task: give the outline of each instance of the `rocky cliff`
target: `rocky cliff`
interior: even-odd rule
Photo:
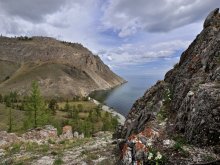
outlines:
[[[42,90],[42,94],[46,97],[65,97],[84,96],[95,90],[99,90],[108,89],[121,84],[125,82],[123,79],[112,72],[101,60],[98,56],[91,54],[93,53],[80,44],[59,41],[55,39],[46,37],[34,37],[30,38],[26,37],[9,38],[0,36],[0,92],[3,93],[13,90],[17,91],[19,94],[24,95],[29,91],[30,85],[33,80],[38,80]]]
[[[202,31],[191,44],[186,51],[182,53],[179,63],[175,65],[173,69],[166,73],[164,80],[159,81],[146,92],[143,97],[136,101],[131,109],[123,126],[119,128],[115,136],[123,139],[119,144],[121,152],[121,164],[143,163],[150,164],[148,163],[171,164],[178,164],[215,163],[219,163],[220,127],[220,18],[219,9],[216,9],[209,14],[204,23],[204,27]],[[180,137],[185,141],[184,145],[177,140],[176,137]],[[206,159],[208,156],[213,158],[210,160]]]

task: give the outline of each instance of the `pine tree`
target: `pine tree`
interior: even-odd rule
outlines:
[[[0,95],[0,103],[4,102],[3,101],[3,97],[1,93]]]
[[[68,112],[70,109],[70,105],[68,101],[67,101],[64,107],[64,111]]]
[[[9,118],[8,123],[9,121],[8,125],[9,125],[8,131],[11,132],[12,130],[12,114],[11,110],[12,102],[13,101],[11,97],[9,96],[11,96],[11,92],[10,94],[5,96],[5,105],[9,110]]]
[[[14,108],[14,103],[18,102],[17,101],[17,98],[18,96],[16,92],[10,92],[9,94],[4,96],[4,101],[2,97],[2,102],[3,100],[6,107],[9,111],[8,120],[8,128],[9,126],[8,131],[11,132],[12,132],[13,119],[12,116],[12,108]]]
[[[83,110],[83,105],[82,104],[78,104],[77,107],[80,112],[84,111]]]
[[[59,108],[58,105],[57,101],[55,99],[51,99],[48,105],[48,107],[52,112],[53,116],[54,115],[56,114],[56,110]]]
[[[37,82],[35,80],[32,84],[32,89],[31,94],[28,98],[25,106],[26,114],[26,119],[24,123],[25,127],[28,128],[35,128],[42,125],[46,124],[48,120],[49,114],[46,109],[46,106],[44,101],[41,95],[39,87]]]

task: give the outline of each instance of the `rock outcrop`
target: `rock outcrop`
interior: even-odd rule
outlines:
[[[112,132],[98,132],[90,138],[86,137],[87,138],[82,137],[82,134],[73,137],[72,128],[68,126],[63,127],[63,131],[62,135],[58,136],[57,133],[57,129],[52,126],[48,125],[44,127],[31,130],[19,136],[13,133],[8,133],[4,131],[0,132],[0,164],[22,164],[45,165],[62,164],[66,165],[73,164],[89,164],[93,165],[98,164],[114,165],[117,158],[114,151],[115,147],[112,138]]]
[[[9,91],[16,91],[21,95],[26,95],[29,90],[33,80],[37,80],[45,97],[66,98],[71,98],[75,96],[85,96],[95,90],[103,90],[112,88],[125,82],[122,78],[113,73],[102,61],[97,55],[93,55],[91,51],[81,45],[82,44],[64,42],[48,37],[30,37],[32,38],[24,37],[11,38],[5,37],[0,37],[0,92],[5,93]]]
[[[138,163],[149,163],[150,159],[144,159],[149,157],[149,149],[154,147],[170,158],[168,164],[174,164],[175,160],[182,164],[203,162],[207,162],[205,160],[195,159],[192,157],[196,157],[195,151],[201,154],[201,152],[195,148],[202,146],[211,152],[215,152],[212,148],[219,148],[220,142],[220,16],[219,9],[216,9],[209,14],[204,23],[204,28],[188,48],[187,50],[182,53],[179,63],[174,66],[174,68],[167,72],[163,81],[159,81],[145,93],[143,97],[136,101],[130,111],[123,127],[118,129],[118,132],[114,135],[118,138],[126,139],[120,142],[120,148],[122,152],[123,150],[121,159],[124,164]],[[188,149],[188,159],[183,160],[180,156],[173,157],[174,153],[170,154],[170,150],[165,147],[162,141],[172,140],[175,135],[179,135],[186,140],[188,144],[194,146],[194,151]],[[140,135],[147,129],[156,130],[160,135],[160,137],[154,138],[154,142],[152,146],[146,145],[142,142],[140,144]],[[141,157],[136,155],[141,149],[136,149],[138,144],[138,146],[146,151],[141,153]],[[130,150],[132,154],[129,162],[127,156],[122,156]],[[219,152],[218,155],[214,155],[215,159],[219,159]],[[134,139],[131,146],[131,137]],[[146,142],[149,138],[145,136]],[[160,160],[154,160],[155,163]],[[156,158],[155,154],[152,158]]]

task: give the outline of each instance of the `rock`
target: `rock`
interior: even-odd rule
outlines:
[[[215,20],[214,17],[216,17],[217,14],[218,16],[219,8],[217,8],[211,12],[210,13],[205,20],[204,24],[204,28],[208,28],[207,27],[212,25],[214,20]]]
[[[33,129],[27,132],[22,135],[22,138],[27,141],[29,140],[30,141],[40,142],[40,144],[42,140],[54,139],[57,138],[57,129],[54,127],[50,125],[47,125],[41,128],[39,128]]]
[[[175,134],[180,134],[183,139],[195,147],[207,147],[210,152],[209,147],[220,145],[220,76],[220,16],[219,9],[216,9],[209,14],[204,23],[204,28],[201,32],[185,51],[182,54],[179,63],[172,69],[166,73],[164,80],[156,82],[156,84],[146,91],[144,95],[134,103],[130,111],[122,128],[121,127],[117,129],[117,137],[124,138],[126,141],[122,150],[123,155],[122,160],[125,158],[124,162],[130,163],[130,149],[132,154],[132,162],[133,164],[137,163],[137,159],[144,161],[142,150],[136,151],[135,145],[140,142],[147,147],[149,146],[158,148],[162,147],[169,154],[169,148],[175,143],[171,140]],[[195,163],[185,159],[182,164],[193,164]],[[170,159],[171,163],[175,158],[175,153],[170,155]],[[163,115],[165,119],[162,121],[158,118],[158,114]],[[199,154],[193,156],[197,157],[199,161],[203,161],[198,157],[202,157],[200,151]],[[220,159],[220,154],[214,157]],[[192,161],[195,158],[191,157]]]
[[[20,138],[14,133],[8,133],[5,131],[0,131],[0,147],[12,145],[10,144],[15,143],[20,141]]]
[[[122,151],[123,155],[123,161],[122,162],[127,165],[133,164],[132,163],[132,149],[129,147],[125,145]]]
[[[3,149],[0,149],[0,157],[1,157],[5,156],[5,152],[7,152]]]
[[[63,129],[62,135],[60,135],[61,138],[66,139],[72,139],[73,138],[72,127],[73,126],[66,125],[68,126],[64,126]]]
[[[35,161],[31,164],[36,165],[53,165],[55,159],[48,156],[45,156],[41,158],[36,161]]]
[[[84,133],[81,133],[79,136],[80,139],[84,138],[84,136],[85,138]]]
[[[76,139],[77,138],[79,137],[79,133],[76,131],[75,130],[73,135]]]
[[[169,148],[173,147],[173,146],[175,143],[175,141],[169,139],[165,139],[164,141],[163,139],[163,144],[164,146]]]

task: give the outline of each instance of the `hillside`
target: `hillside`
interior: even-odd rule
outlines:
[[[95,90],[100,90],[112,88],[125,82],[122,78],[118,76],[110,70],[108,66],[106,66],[98,56],[94,55],[88,49],[77,43],[72,43],[60,41],[47,37],[34,37],[30,38],[26,37],[9,38],[5,37],[0,37],[0,93],[5,93],[9,91],[16,91],[21,95],[25,95],[29,89],[33,80],[38,80],[43,96],[48,97],[65,97],[84,96]]]
[[[166,73],[164,80],[158,82],[148,90],[140,99],[135,102],[128,115],[124,124],[114,136],[125,139],[120,142],[121,155],[121,164],[145,163],[168,164],[216,164],[220,163],[220,103],[220,18],[219,9],[216,9],[209,14],[204,23],[204,27],[202,31],[191,44],[186,51],[182,53],[179,63],[175,65],[173,69]]]

